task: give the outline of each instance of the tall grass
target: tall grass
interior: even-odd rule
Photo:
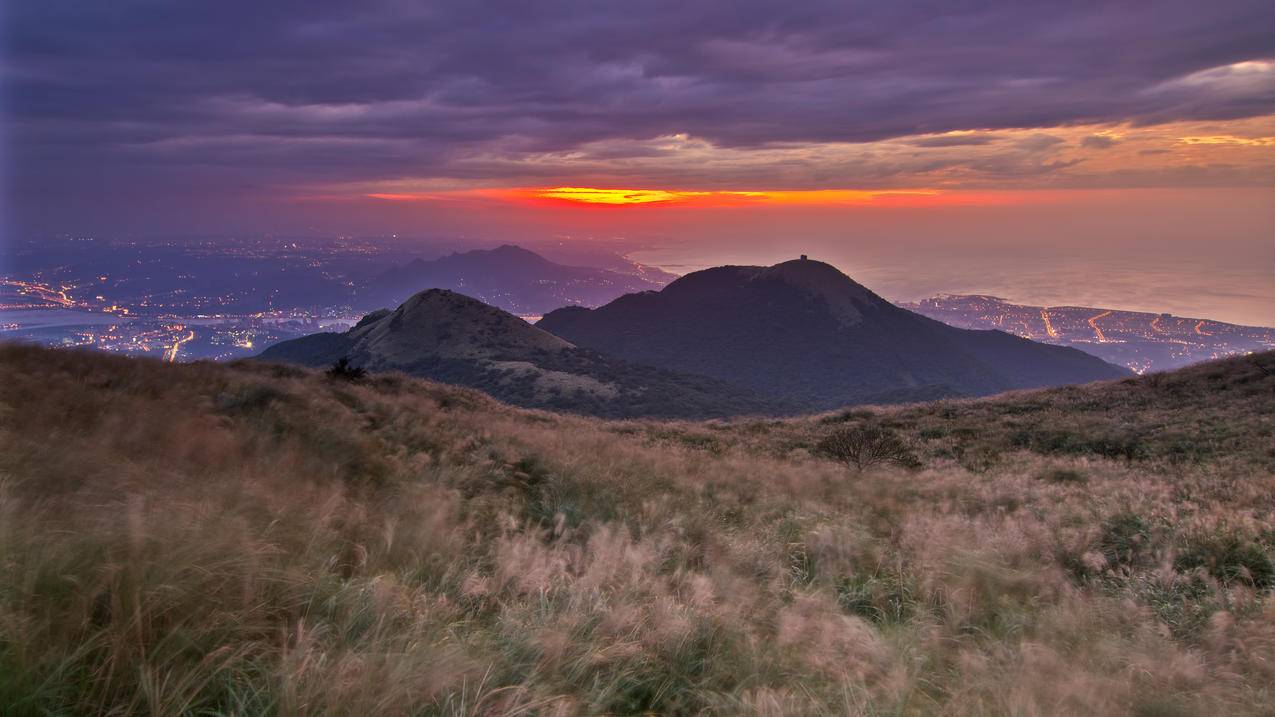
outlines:
[[[1270,598],[1275,526],[1275,380],[1255,366],[1275,363],[1269,354],[1140,381],[794,420],[701,423],[606,422],[505,408],[479,394],[393,376],[338,382],[317,373],[260,365],[168,365],[89,354],[0,347],[0,706],[8,714],[353,714],[540,715],[605,714],[1263,714],[1275,709],[1275,607]],[[817,451],[821,439],[849,425],[889,431],[907,444],[920,466],[869,465],[853,472]]]

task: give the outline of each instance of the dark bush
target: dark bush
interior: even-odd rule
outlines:
[[[326,373],[328,377],[339,380],[354,381],[364,378],[367,372],[364,368],[352,365],[348,357],[341,357],[336,361]]]
[[[1104,523],[1098,546],[1108,565],[1114,567],[1132,567],[1146,563],[1150,556],[1151,528],[1140,516],[1132,513],[1121,513],[1108,518]]]
[[[1232,530],[1211,534],[1201,534],[1190,537],[1175,558],[1174,567],[1179,573],[1201,568],[1223,583],[1242,582],[1263,590],[1275,584],[1275,564],[1260,544]]]
[[[1044,454],[1096,455],[1112,459],[1122,459],[1130,461],[1148,458],[1148,449],[1136,435],[1118,433],[1077,433],[1065,430],[1030,430],[1022,429],[1012,434],[1010,438],[1011,445]]]
[[[282,400],[286,397],[284,393],[274,387],[267,384],[258,384],[254,383],[232,387],[222,392],[216,397],[215,404],[216,410],[223,413],[247,414],[260,412],[276,401]]]
[[[831,424],[842,423],[859,420],[865,420],[870,419],[875,415],[872,411],[864,409],[849,409],[823,418],[819,421],[824,424]]]
[[[1052,468],[1037,475],[1037,479],[1045,482],[1058,484],[1073,483],[1086,483],[1087,479],[1085,475],[1078,470],[1066,468]]]
[[[878,463],[891,463],[909,468],[918,468],[920,464],[907,445],[894,431],[876,426],[858,426],[838,429],[823,438],[817,446],[816,451],[820,454],[860,470]]]

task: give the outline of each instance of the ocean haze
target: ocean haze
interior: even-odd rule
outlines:
[[[680,274],[720,264],[769,264],[803,254],[829,262],[893,301],[912,301],[942,293],[987,293],[1019,302],[1046,305],[1090,305],[1199,316],[1246,325],[1275,326],[1275,195],[1262,188],[1233,190],[1079,193],[1064,203],[970,207],[916,211],[864,208],[834,212],[756,211],[741,217],[671,215],[663,226],[650,226],[651,241],[628,257]]]

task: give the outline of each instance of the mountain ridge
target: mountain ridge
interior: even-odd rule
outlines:
[[[750,391],[712,379],[624,361],[575,345],[504,311],[462,294],[444,289],[428,289],[414,295],[396,309],[372,312],[347,332],[315,334],[270,346],[256,358],[261,360],[289,362],[314,367],[325,367],[344,357],[353,366],[376,372],[394,371],[482,390],[501,400],[517,405],[613,417],[697,418],[752,413],[762,414],[791,413],[794,408],[781,400],[763,398]]]
[[[396,306],[423,289],[442,288],[460,292],[517,315],[538,315],[565,305],[598,305],[630,292],[659,288],[664,285],[658,279],[606,269],[560,264],[537,253],[514,244],[504,244],[492,249],[479,249],[452,253],[431,261],[419,258],[380,273],[369,282],[363,291],[362,304],[368,308],[376,306]]]
[[[744,266],[718,267],[685,275],[661,291],[628,295],[596,309],[568,307],[548,313],[537,325],[576,344],[638,362],[710,376],[771,395],[782,395],[819,410],[844,405],[893,391],[918,391],[946,385],[957,395],[985,395],[1007,390],[1123,377],[1129,372],[1076,350],[1045,346],[1001,332],[960,330],[895,306],[825,263],[802,258],[768,267]]]

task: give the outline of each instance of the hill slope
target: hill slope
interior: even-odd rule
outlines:
[[[422,290],[433,288],[454,290],[479,299],[489,304],[518,315],[539,315],[566,305],[596,306],[629,292],[656,289],[663,285],[656,279],[660,275],[640,276],[603,269],[563,265],[549,260],[533,252],[514,245],[504,245],[494,249],[459,252],[434,260],[417,259],[382,273],[360,291],[362,306],[395,306]]]
[[[394,714],[994,714],[1262,714],[1275,702],[1275,615],[1270,606],[1275,527],[1275,355],[1267,353],[1123,382],[782,421],[688,424],[602,421],[514,409],[472,392],[388,374],[352,383],[274,364],[169,364],[97,354],[0,345],[0,700],[6,714],[263,713]],[[914,469],[879,464],[856,472],[823,457],[814,447],[846,427],[891,430],[914,455]],[[1110,450],[1115,432],[1129,449]]]
[[[772,414],[791,409],[781,401],[765,399],[750,391],[709,378],[623,362],[571,344],[508,313],[477,300],[448,290],[432,289],[416,294],[393,311],[381,310],[368,315],[345,334],[321,333],[275,344],[260,355],[261,360],[290,362],[313,367],[325,367],[345,356],[352,364],[372,371],[394,371],[484,390],[498,399],[526,407],[548,408],[609,417],[647,416],[693,418],[747,414]]]
[[[570,306],[547,314],[537,325],[576,344],[634,361],[713,377],[816,408],[830,408],[857,402],[887,402],[950,395],[984,395],[1006,390],[1108,379],[1129,375],[1128,371],[1073,349],[1040,345],[1002,332],[961,330],[895,307],[824,262],[796,260],[769,267],[722,267],[689,274],[660,291],[629,295],[594,310]]]

